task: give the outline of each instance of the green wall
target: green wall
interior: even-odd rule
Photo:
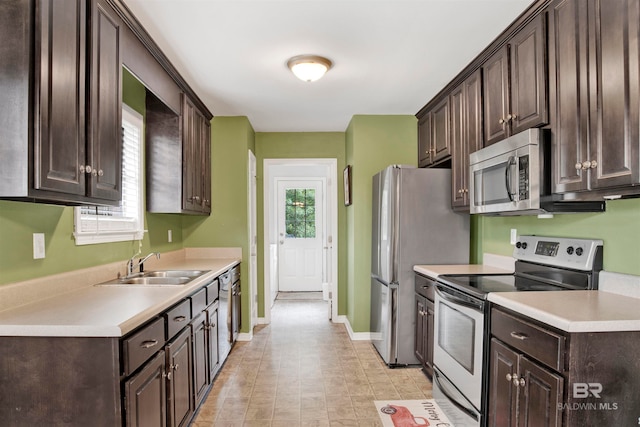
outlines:
[[[390,164],[417,165],[417,122],[415,116],[367,116],[357,115],[352,118],[346,133],[346,147],[347,163],[352,165],[352,190],[353,204],[347,208],[347,317],[354,332],[369,332],[370,315],[371,263],[371,242],[372,176]]]
[[[255,133],[247,117],[214,117],[211,124],[212,165],[211,169],[212,181],[212,200],[211,215],[206,217],[198,216],[182,216],[182,227],[185,247],[242,247],[243,261],[241,268],[241,275],[244,285],[244,292],[242,292],[242,306],[249,307],[250,299],[248,265],[249,242],[248,227],[248,150],[255,151]],[[251,313],[246,308],[242,313],[242,332],[249,332]]]
[[[73,207],[67,207],[26,202],[0,201],[0,285],[78,269],[120,261],[124,262],[138,251],[138,242],[122,242],[103,244],[76,246],[73,236]],[[143,253],[154,251],[163,252],[182,248],[182,232],[180,216],[152,214],[146,213],[145,218],[145,229],[150,231],[144,235],[142,249]],[[124,69],[123,74],[123,101],[137,111],[144,115],[145,103],[145,88]],[[46,259],[33,260],[32,233],[45,233]],[[173,243],[167,243],[167,229],[173,229]]]
[[[478,218],[478,227],[475,234],[481,254],[485,252],[507,255],[512,255],[513,248],[509,243],[510,229],[516,228],[519,235],[528,234],[533,234],[566,237],[600,239],[604,241],[604,269],[610,271],[629,274],[640,275],[640,199],[607,201],[606,212],[597,214],[576,214],[556,215],[551,219],[539,219],[535,216],[505,217],[484,217]]]
[[[256,137],[257,181],[257,214],[258,222],[257,226],[258,240],[258,295],[259,301],[264,301],[264,191],[264,159],[337,158],[337,173],[336,182],[342,182],[342,172],[345,166],[345,134],[341,132],[307,132],[303,133],[295,132],[281,132],[265,133],[257,132]],[[346,242],[344,237],[346,233],[345,210],[344,204],[338,202],[338,287],[338,315],[346,314]],[[338,186],[338,200],[344,200],[343,187]],[[264,316],[264,307],[259,305],[259,316]]]

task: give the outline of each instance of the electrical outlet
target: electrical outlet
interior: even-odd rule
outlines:
[[[517,229],[511,229],[510,232],[510,243],[511,245],[515,245],[517,241]]]
[[[33,233],[33,259],[45,259],[45,233]]]
[[[167,236],[168,240],[168,243],[172,243],[172,230],[170,229],[169,228]]]

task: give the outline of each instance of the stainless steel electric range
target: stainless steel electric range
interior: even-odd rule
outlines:
[[[489,303],[486,296],[491,292],[597,290],[598,273],[602,269],[603,241],[594,240],[533,236],[520,236],[513,253],[515,260],[515,273],[510,275],[443,275],[438,277],[435,293],[435,311],[433,395],[455,426],[482,426],[486,424],[487,393],[488,381]]]

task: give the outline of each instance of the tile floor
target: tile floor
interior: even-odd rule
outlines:
[[[323,301],[277,300],[272,311],[272,324],[256,328],[252,342],[238,342],[234,347],[192,425],[196,427],[214,426],[218,427],[263,426],[279,427],[316,426],[382,426],[373,402],[373,400],[423,399],[431,397],[431,384],[419,368],[386,368],[369,341],[351,341],[344,324],[332,324],[327,318],[327,304]]]

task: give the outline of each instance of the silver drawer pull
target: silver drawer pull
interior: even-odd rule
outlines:
[[[506,380],[509,382],[511,382],[513,377],[512,374],[508,373],[507,375],[506,373]]]
[[[141,347],[146,348],[150,348],[155,346],[159,343],[158,342],[157,340],[146,340],[141,343]]]
[[[177,316],[172,319],[176,322],[182,322],[186,320],[186,316]]]
[[[516,333],[515,331],[510,333],[511,337],[512,337],[519,340],[525,340],[529,338],[526,334],[517,332]]]

